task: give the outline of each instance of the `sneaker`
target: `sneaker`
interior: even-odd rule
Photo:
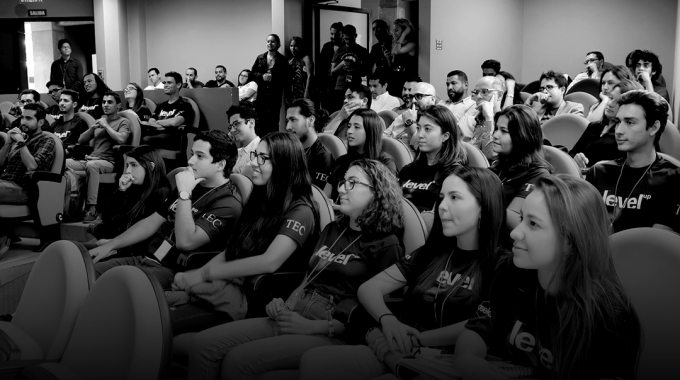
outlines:
[[[11,240],[6,236],[1,236],[0,239],[0,259],[2,259],[2,258],[9,249],[10,248]]]
[[[98,213],[95,211],[88,211],[85,215],[84,219],[82,220],[85,222],[94,222],[98,217]]]

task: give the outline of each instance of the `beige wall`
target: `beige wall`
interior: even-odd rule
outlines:
[[[522,61],[522,79],[527,82],[538,79],[544,70],[553,69],[564,71],[573,77],[584,69],[583,62],[587,51],[598,50],[604,54],[606,61],[615,64],[623,64],[628,53],[635,49],[648,49],[658,54],[663,67],[663,74],[669,87],[673,84],[677,6],[677,0],[524,0],[524,31]]]

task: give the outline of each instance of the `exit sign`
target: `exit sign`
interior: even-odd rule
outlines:
[[[31,9],[33,10],[28,10],[28,16],[31,17],[46,17],[47,15],[47,10],[43,9]]]

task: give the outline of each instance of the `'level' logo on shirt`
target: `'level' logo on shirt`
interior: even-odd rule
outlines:
[[[430,185],[432,185],[436,181],[432,181],[428,183],[416,183],[409,180],[407,180],[407,182],[403,184],[402,188],[409,189],[424,190],[428,190]]]
[[[640,209],[642,201],[651,199],[651,195],[647,194],[641,194],[636,198],[624,198],[620,196],[612,195],[608,193],[608,189],[604,191],[603,198],[606,206],[615,206],[620,208],[633,209]]]

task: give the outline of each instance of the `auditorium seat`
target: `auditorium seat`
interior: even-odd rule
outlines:
[[[680,133],[673,123],[669,119],[659,141],[659,151],[667,154],[675,158],[680,159]]]
[[[566,153],[552,146],[544,146],[545,158],[553,167],[553,174],[565,174],[573,176],[577,178],[581,178],[581,173],[580,169],[572,157]]]
[[[8,114],[10,110],[14,105],[13,103],[8,101],[5,101],[0,103],[0,113],[7,114]]]
[[[347,154],[347,149],[343,141],[336,136],[332,134],[324,133],[319,133],[318,137],[324,146],[331,154],[334,160],[336,160],[341,156]]]
[[[581,80],[572,86],[566,93],[566,95],[578,92],[582,92],[587,93],[591,95],[597,99],[599,99],[599,95],[601,91],[600,82],[598,79],[587,78],[582,80]]]
[[[656,228],[635,228],[613,234],[611,238],[614,263],[621,282],[637,314],[643,331],[644,343],[641,350],[637,375],[639,379],[673,379],[680,371],[680,362],[676,356],[680,349],[680,303],[676,302],[680,297],[680,249],[680,236],[672,232]]]
[[[1,117],[5,120],[5,124],[8,125],[9,125],[17,119],[13,116],[6,113],[2,113],[0,116]]]
[[[680,167],[680,159],[678,159],[667,154],[659,152],[658,154],[663,158],[672,163],[678,167]]]
[[[584,117],[587,117],[591,106],[599,101],[597,98],[590,94],[585,92],[571,92],[564,97],[565,100],[582,104],[584,108]]]
[[[524,91],[521,91],[520,94],[520,98],[522,102],[525,102],[532,94],[529,93]]]
[[[533,94],[539,91],[540,83],[540,81],[536,80],[529,83],[523,88],[522,87],[521,92],[525,92],[531,94]]]
[[[88,128],[92,126],[95,122],[96,121],[91,115],[86,112],[77,112],[78,116],[87,124]]]
[[[400,140],[389,137],[382,137],[383,151],[391,155],[395,162],[396,167],[398,173],[405,166],[413,162],[413,156],[411,150]]]
[[[323,231],[326,225],[336,220],[335,219],[335,214],[333,209],[331,200],[328,197],[321,189],[314,185],[312,185],[312,190],[314,199],[317,203],[319,210],[320,222],[319,231]]]
[[[390,110],[384,110],[380,112],[377,114],[381,117],[385,124],[385,128],[388,128],[394,121],[399,115],[395,112]]]
[[[420,213],[415,205],[402,196],[402,207],[404,228],[401,238],[404,248],[404,254],[408,255],[420,247],[424,245],[429,233],[428,229]]]
[[[550,141],[551,145],[560,145],[565,147],[570,151],[586,129],[589,123],[588,120],[580,116],[572,114],[563,114],[554,117],[546,122],[541,126],[544,138]]]
[[[487,168],[490,166],[488,160],[484,154],[477,148],[473,145],[467,142],[462,141],[458,142],[461,143],[465,149],[468,163],[469,166],[477,167],[482,168]]]
[[[144,98],[144,102],[146,107],[150,110],[152,115],[153,115],[157,106],[155,102],[152,100],[148,98]]]

